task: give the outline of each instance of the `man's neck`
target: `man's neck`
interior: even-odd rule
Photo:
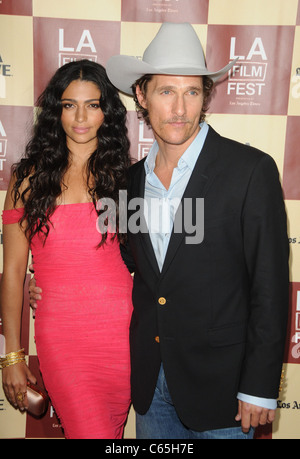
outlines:
[[[160,138],[156,138],[159,148],[156,158],[154,171],[157,176],[166,189],[168,189],[170,185],[172,179],[172,175],[174,170],[177,166],[180,159],[185,152],[193,142],[199,133],[200,127],[191,138],[183,144],[179,145],[170,144],[165,142]]]
[[[156,140],[159,148],[156,159],[156,167],[163,168],[172,169],[177,168],[178,162],[181,157],[193,142],[197,136],[200,130],[200,126],[195,132],[193,136],[183,143],[178,145],[168,143],[159,137],[155,135]]]

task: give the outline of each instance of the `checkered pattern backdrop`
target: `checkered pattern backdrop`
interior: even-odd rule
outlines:
[[[64,63],[85,57],[105,65],[109,56],[119,53],[140,56],[163,22],[189,22],[194,25],[206,52],[208,66],[212,71],[222,67],[239,55],[239,66],[234,66],[227,80],[218,85],[216,96],[211,104],[208,122],[221,134],[244,143],[248,143],[271,154],[276,161],[281,175],[288,215],[291,253],[290,317],[285,359],[285,382],[278,403],[279,411],[277,420],[271,428],[260,430],[257,438],[300,439],[300,398],[298,389],[300,382],[300,123],[300,0],[84,0],[0,0],[0,207],[2,208],[10,174],[10,167],[21,155],[34,118],[34,102],[55,70]],[[30,416],[14,410],[7,402],[0,388],[0,438],[62,438],[59,422],[51,406],[43,419],[37,421]],[[139,159],[146,155],[153,141],[153,136],[143,123],[137,121],[132,99],[125,97],[133,156]],[[25,285],[25,295],[22,340],[31,367],[38,375],[38,364],[34,341],[34,324],[28,304],[27,289]],[[125,438],[134,438],[134,414],[131,410],[125,434]]]

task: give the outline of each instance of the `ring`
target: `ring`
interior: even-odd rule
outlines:
[[[22,392],[18,392],[16,397],[18,401],[23,402],[24,400],[24,394]]]

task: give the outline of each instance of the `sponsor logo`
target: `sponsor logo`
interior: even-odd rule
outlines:
[[[4,168],[4,163],[6,162],[7,146],[7,137],[6,132],[4,128],[4,126],[0,118],[0,172],[2,172]]]
[[[147,135],[145,131],[145,125],[144,121],[139,121],[138,138],[138,160],[140,160],[147,156],[150,150],[153,143],[153,137],[147,137]]]
[[[35,101],[45,88],[52,76],[58,68],[70,62],[85,59],[87,59],[104,65],[110,56],[120,53],[120,38],[121,24],[116,21],[91,21],[34,17],[33,19],[34,43],[34,73],[35,77],[34,84]],[[52,37],[50,44],[49,37]]]
[[[292,76],[291,80],[292,84],[291,91],[291,95],[293,99],[300,99],[300,67],[297,67],[295,74],[293,75]]]
[[[148,127],[144,121],[138,119],[135,111],[128,111],[127,113],[128,133],[131,147],[130,150],[131,157],[135,159],[140,160],[147,156],[152,146],[154,141],[154,137],[152,129]]]
[[[11,66],[10,64],[4,62],[1,55],[0,56],[0,100],[2,97],[2,99],[6,98],[6,78],[12,76],[11,71],[12,71]]]
[[[268,60],[264,45],[261,37],[256,37],[246,55],[239,55],[236,51],[236,37],[232,37],[230,45],[230,59],[231,61],[237,58],[240,58],[230,71],[227,86],[227,95],[246,96],[254,96],[256,95],[261,96],[264,88],[267,74]],[[262,61],[256,60],[258,57]]]
[[[300,402],[295,400],[290,402],[286,401],[278,400],[277,403],[277,408],[281,409],[285,409],[300,410]]]
[[[227,79],[217,84],[215,96],[210,105],[210,113],[232,113],[286,115],[288,108],[292,61],[294,45],[294,29],[287,26],[272,27],[250,26],[208,25],[207,53],[208,68],[217,70],[237,58],[240,58],[229,71]]]
[[[291,354],[292,358],[296,360],[300,358],[300,290],[298,290],[296,296],[296,310],[292,319],[294,319],[294,329],[295,333],[294,333],[291,338],[291,342],[294,344],[291,346]]]
[[[146,7],[146,12],[149,13],[160,13],[158,14],[165,13],[174,13],[179,14],[178,5],[179,0],[162,0],[160,1],[156,0],[158,1],[153,1],[151,5]]]
[[[208,0],[195,1],[185,0],[139,0],[138,2],[135,0],[126,0],[126,2],[122,2],[122,21],[139,22],[161,22],[172,21],[189,22],[195,24],[206,24],[208,19]]]
[[[59,67],[69,62],[78,60],[83,59],[88,59],[97,62],[97,52],[96,48],[91,32],[87,29],[83,31],[78,43],[77,43],[76,47],[72,46],[68,46],[65,42],[65,29],[59,28]]]
[[[289,311],[290,315],[288,323],[287,343],[285,353],[285,363],[300,363],[300,283],[294,282],[290,284],[290,306]]]

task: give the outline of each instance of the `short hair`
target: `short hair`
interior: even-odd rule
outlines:
[[[148,110],[140,105],[137,97],[136,90],[137,86],[139,86],[143,94],[146,96],[147,88],[149,83],[152,79],[154,75],[152,74],[146,74],[139,79],[133,84],[131,88],[134,96],[134,101],[136,105],[136,109],[139,119],[143,119],[147,125],[151,127]],[[200,116],[199,123],[204,121],[206,117],[206,113],[209,108],[209,102],[213,91],[214,83],[212,79],[207,76],[202,76],[203,84],[203,90],[204,100],[203,105]]]

